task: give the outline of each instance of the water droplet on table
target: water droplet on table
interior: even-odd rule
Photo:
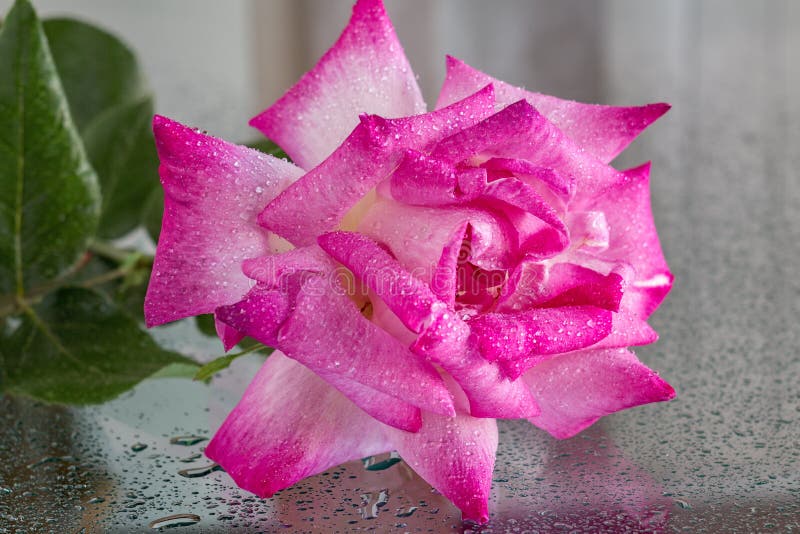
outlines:
[[[400,462],[401,460],[399,453],[393,450],[387,458],[382,459],[378,456],[371,456],[363,459],[363,463],[366,470],[371,471],[380,471],[385,470]]]
[[[690,503],[684,500],[678,499],[674,499],[675,503],[681,508],[684,509],[691,509],[692,507]]]
[[[77,462],[77,459],[71,456],[49,456],[43,458],[38,461],[28,465],[27,467],[30,469],[35,468],[48,463],[61,462]]]
[[[208,438],[204,436],[194,435],[183,435],[181,436],[177,436],[170,438],[170,443],[173,444],[185,446],[190,446],[207,440]]]
[[[216,471],[221,471],[223,470],[221,466],[217,464],[206,465],[208,466],[184,469],[177,472],[180,475],[189,478],[193,478],[202,477]]]
[[[149,528],[154,529],[161,530],[186,526],[191,526],[196,524],[201,521],[200,517],[194,514],[174,514],[172,515],[153,520],[148,525]]]
[[[401,508],[397,510],[395,516],[403,518],[407,517],[411,517],[417,509],[416,505],[411,507],[405,508]]]
[[[380,510],[383,507],[388,503],[389,497],[389,493],[388,489],[381,490],[376,496],[374,493],[361,494],[361,505],[360,510],[362,519],[376,519]]]

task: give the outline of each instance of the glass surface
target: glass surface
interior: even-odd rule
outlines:
[[[487,532],[594,531],[787,532],[800,529],[800,299],[800,149],[800,61],[800,4],[793,2],[606,2],[602,3],[602,45],[597,51],[604,88],[597,100],[617,104],[661,100],[673,103],[673,111],[633,146],[621,165],[653,159],[653,204],[662,242],[676,277],[675,289],[651,321],[662,337],[656,345],[635,350],[676,387],[677,400],[611,415],[573,439],[558,441],[524,422],[503,422]],[[186,531],[346,532],[359,530],[411,532],[469,531],[455,508],[401,462],[393,463],[388,455],[339,467],[304,481],[264,501],[236,488],[224,472],[205,469],[210,463],[201,454],[205,441],[189,444],[171,443],[171,438],[210,435],[238,399],[260,362],[257,356],[239,359],[209,385],[181,379],[152,379],[104,406],[76,408],[46,406],[23,399],[0,399],[0,532],[123,532],[170,526]],[[163,331],[164,343],[204,359],[218,354],[218,346],[184,325]],[[548,53],[558,54],[557,40]]]

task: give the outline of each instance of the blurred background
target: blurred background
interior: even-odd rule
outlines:
[[[157,111],[229,139],[244,139],[254,135],[246,121],[274,101],[311,66],[334,41],[350,16],[351,0],[138,0],[134,2],[99,0],[40,0],[33,2],[42,16],[69,16],[85,20],[114,32],[136,50],[157,96]],[[601,36],[617,34],[618,12],[634,9],[658,20],[660,31],[678,38],[684,30],[682,17],[690,2],[648,2],[615,1],[589,2],[578,0],[506,0],[498,3],[475,0],[387,0],[387,7],[428,102],[432,105],[444,78],[444,54],[452,54],[503,80],[566,98],[595,102],[604,100],[607,71],[614,44]],[[642,71],[621,73],[627,78],[647,75]],[[0,12],[6,12],[12,2],[0,0]],[[652,62],[668,61],[666,54],[659,54]],[[658,98],[659,94],[641,95],[640,100]]]

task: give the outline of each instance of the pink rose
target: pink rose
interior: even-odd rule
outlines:
[[[525,418],[560,439],[572,436],[602,416],[632,406],[674,398],[674,390],[625,348],[657,340],[646,320],[668,293],[672,280],[656,234],[649,203],[649,165],[619,172],[607,164],[669,107],[665,104],[620,108],[570,102],[512,87],[449,57],[446,78],[435,111],[429,112],[380,0],[358,0],[344,34],[309,73],[251,124],[286,150],[294,164],[216,139],[159,116],[153,120],[165,193],[164,221],[145,307],[149,326],[213,311],[226,350],[247,335],[276,348],[205,451],[244,488],[264,497],[342,462],[392,450],[461,509],[465,518],[485,522],[498,436],[495,418]]]

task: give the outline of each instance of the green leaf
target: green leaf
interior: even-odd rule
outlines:
[[[256,352],[260,352],[266,356],[270,354],[275,350],[262,344],[258,343],[238,353],[226,355],[215,359],[199,368],[194,375],[194,380],[208,380],[216,373],[230,366],[234,360],[242,356]]]
[[[136,322],[99,293],[85,288],[63,288],[47,296],[38,306],[26,308],[22,316],[6,319],[4,328],[0,332],[0,388],[6,392],[25,395],[51,402],[84,404],[102,402],[113,398],[170,364],[177,363],[192,365],[192,361],[176,353],[160,348],[147,333],[140,329]]]
[[[285,151],[272,141],[268,139],[261,139],[245,143],[245,146],[255,149],[278,158],[286,159],[287,161],[291,161]]]
[[[43,22],[73,115],[81,131],[89,158],[99,178],[103,198],[101,218],[97,233],[104,238],[115,238],[124,235],[142,223],[142,211],[153,190],[158,187],[158,158],[152,133],[153,101],[147,90],[147,85],[133,52],[115,36],[83,22],[69,19],[53,19]]]
[[[141,100],[109,108],[92,121],[83,132],[84,142],[92,164],[98,175],[102,194],[102,207],[98,235],[104,238],[121,237],[141,224],[142,212],[153,191],[160,186],[158,178],[158,168],[159,162],[151,127],[153,112],[153,102],[149,96]]]
[[[123,42],[113,35],[91,25],[73,19],[59,18],[44,21],[44,26],[56,66],[69,102],[76,125],[82,132],[91,121],[107,109],[124,104],[142,100],[148,93],[147,84],[134,54]]]
[[[163,188],[157,186],[151,193],[146,202],[142,214],[142,223],[153,241],[157,244],[161,228],[164,204]]]
[[[173,363],[166,366],[149,377],[150,378],[180,378],[193,379],[200,368],[200,365],[193,363]]]
[[[100,203],[97,181],[72,120],[40,22],[27,0],[17,0],[0,31],[0,157],[0,294],[14,294],[20,297],[30,289],[53,279],[73,265],[85,249],[97,225]]]
[[[212,337],[217,337],[214,314],[202,314],[194,317],[195,321],[195,324],[200,332],[207,336]]]

